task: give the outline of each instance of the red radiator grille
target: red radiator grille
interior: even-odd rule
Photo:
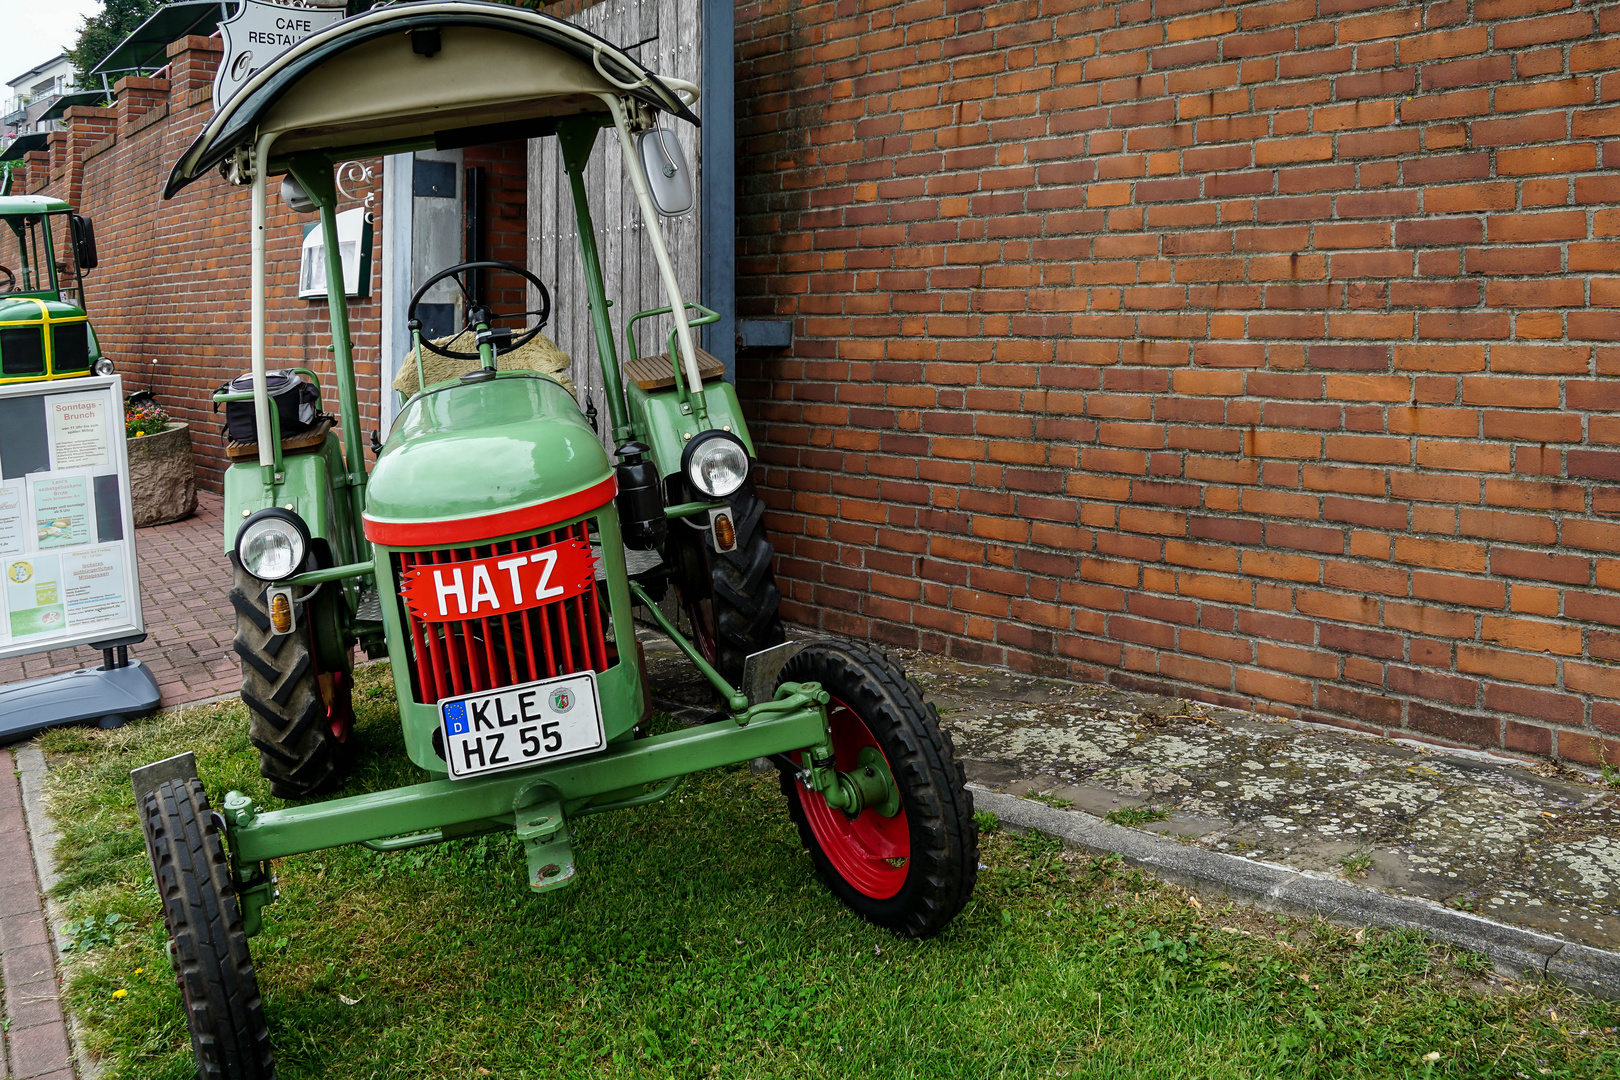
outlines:
[[[400,609],[410,628],[413,688],[417,702],[431,704],[445,698],[589,670],[600,672],[609,667],[609,656],[595,590],[543,606],[505,615],[445,622],[419,621],[402,602]],[[573,539],[590,542],[584,521],[555,530],[490,545],[432,551],[400,551],[393,554],[396,583],[412,567],[463,561],[522,552]]]

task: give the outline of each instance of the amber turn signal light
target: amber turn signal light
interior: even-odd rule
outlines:
[[[278,636],[290,634],[296,625],[290,587],[273,587],[266,591],[272,632]]]
[[[734,523],[729,510],[719,509],[711,511],[712,519],[712,528],[715,547],[718,552],[729,552],[737,547],[737,540]]]

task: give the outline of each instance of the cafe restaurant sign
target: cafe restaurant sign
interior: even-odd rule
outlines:
[[[236,13],[219,26],[225,45],[224,56],[216,74],[213,90],[214,107],[217,112],[254,74],[284,52],[321,30],[343,18],[345,8],[314,8],[256,0],[239,0]]]

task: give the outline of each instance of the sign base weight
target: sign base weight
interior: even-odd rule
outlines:
[[[0,745],[49,727],[95,721],[105,728],[116,728],[129,719],[155,710],[161,698],[155,676],[138,660],[130,659],[124,665],[87,668],[0,687]]]

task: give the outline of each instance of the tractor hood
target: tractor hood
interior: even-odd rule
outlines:
[[[532,374],[504,374],[495,380],[469,384],[456,383],[420,394],[405,406],[373,469],[368,483],[364,530],[371,541],[389,546],[442,547],[465,545],[537,530],[595,509],[614,498],[614,474],[603,447],[567,391],[552,379]]]
[[[0,297],[0,323],[16,324],[21,323],[37,325],[44,321],[54,322],[83,320],[86,316],[85,311],[73,304],[58,300],[45,298],[44,293]]]

